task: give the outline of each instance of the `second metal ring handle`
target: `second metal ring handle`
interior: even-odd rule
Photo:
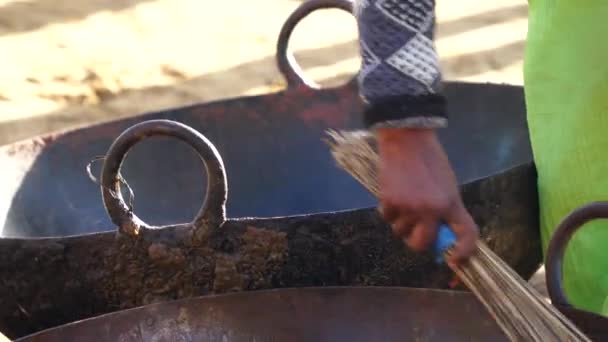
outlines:
[[[119,172],[124,159],[129,151],[133,146],[151,136],[163,136],[174,137],[186,143],[192,147],[203,161],[207,171],[207,188],[204,203],[192,223],[195,230],[205,227],[215,227],[221,225],[225,220],[225,205],[227,198],[227,184],[225,170],[221,157],[212,143],[199,132],[188,126],[174,121],[166,120],[150,120],[135,125],[126,130],[113,142],[106,155],[102,170],[101,181],[102,196],[105,208],[113,223],[117,225],[120,232],[133,236],[138,234],[140,229],[151,228],[137,217],[131,209],[125,203],[120,190],[120,179]]]
[[[565,294],[562,282],[563,277],[562,270],[562,262],[568,243],[576,232],[587,223],[596,219],[604,219],[608,218],[608,202],[595,202],[576,209],[561,222],[551,238],[547,251],[545,266],[546,278],[548,292],[551,300],[554,305],[566,307],[572,306]]]
[[[335,8],[344,10],[352,14],[354,6],[352,0],[308,0],[301,4],[288,18],[281,29],[277,43],[277,47],[276,58],[279,70],[285,78],[289,88],[295,88],[302,85],[315,89],[319,86],[313,81],[306,78],[294,57],[288,50],[290,37],[294,29],[301,20],[308,15],[318,9],[328,9]]]

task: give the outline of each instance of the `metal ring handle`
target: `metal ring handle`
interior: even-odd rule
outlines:
[[[165,136],[174,137],[190,145],[198,154],[205,166],[207,173],[207,183],[206,196],[202,206],[192,223],[195,230],[204,227],[221,225],[225,220],[225,205],[227,197],[227,186],[225,170],[221,157],[212,143],[199,132],[188,126],[174,121],[166,120],[150,120],[135,125],[126,130],[113,142],[106,155],[101,175],[102,195],[105,208],[113,223],[119,227],[119,231],[132,236],[137,235],[141,228],[152,228],[139,219],[125,203],[120,190],[120,180],[119,171],[126,155],[133,146],[151,136]]]
[[[596,219],[604,219],[608,218],[608,202],[595,202],[579,208],[570,213],[559,225],[550,241],[547,251],[545,266],[547,288],[551,300],[554,305],[568,307],[572,306],[565,294],[562,282],[562,263],[566,248],[573,235],[584,225],[589,222]]]
[[[289,40],[294,29],[301,20],[314,11],[320,9],[328,9],[335,8],[344,10],[352,14],[354,6],[352,0],[308,0],[301,4],[288,18],[281,29],[277,43],[277,47],[276,58],[279,69],[287,82],[288,88],[294,88],[303,85],[310,88],[317,89],[320,87],[312,80],[310,80],[305,77],[302,70],[292,54],[288,50]]]

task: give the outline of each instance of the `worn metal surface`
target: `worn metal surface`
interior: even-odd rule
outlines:
[[[19,340],[20,342],[89,341],[107,342],[122,341],[236,341],[402,341],[508,341],[480,303],[470,293],[416,289],[390,288],[309,288],[304,289],[274,290],[206,297],[147,306],[68,325]]]
[[[479,301],[470,293],[450,291],[385,287],[381,288],[359,287],[323,287],[258,291],[245,293],[202,297],[150,305],[106,315],[58,327],[22,338],[16,342],[89,341],[203,341],[384,341],[422,340],[427,341],[507,341],[505,336]],[[608,339],[608,319],[570,308],[559,308],[593,340],[602,341]]]
[[[311,90],[305,87],[270,95],[235,99],[155,113],[30,140],[0,148],[0,162],[3,166],[2,191],[0,195],[0,221],[4,236],[62,236],[112,230],[113,226],[106,214],[99,198],[99,187],[88,179],[84,168],[93,157],[105,154],[113,141],[122,131],[139,122],[154,119],[171,119],[188,125],[205,135],[217,148],[225,163],[231,196],[226,210],[229,217],[262,217],[304,214],[376,206],[374,198],[336,166],[325,144],[321,141],[327,128],[347,128],[360,127],[361,104],[354,83],[342,88],[323,90]],[[461,182],[491,175],[513,166],[532,162],[526,125],[523,93],[520,87],[475,84],[449,83],[446,87],[451,118],[450,127],[439,133]],[[135,209],[154,225],[188,221],[198,210],[205,188],[204,169],[191,150],[178,141],[159,138],[137,146],[129,155],[122,172],[135,192]]]
[[[431,255],[412,253],[398,241],[372,208],[334,213],[263,219],[239,219],[222,221],[226,185],[216,183],[225,180],[218,156],[202,137],[184,125],[165,121],[153,121],[134,126],[119,137],[111,149],[104,166],[102,183],[112,188],[122,158],[135,141],[158,134],[182,137],[200,152],[208,166],[215,165],[215,170],[210,173],[215,187],[209,200],[218,202],[206,204],[198,217],[190,223],[153,229],[125,210],[121,197],[109,195],[107,189],[102,192],[109,212],[120,231],[63,238],[31,239],[0,239],[0,277],[4,285],[0,290],[0,330],[13,337],[84,318],[150,303],[216,293],[287,287],[345,285],[397,286],[445,288],[450,280],[450,272],[434,263]],[[463,185],[462,190],[465,203],[480,226],[482,235],[489,245],[524,277],[530,277],[541,261],[539,243],[535,169],[530,163]],[[209,212],[217,216],[210,220]]]
[[[400,341],[409,340],[440,341],[468,341],[475,340],[508,341],[482,305],[471,293],[422,289],[353,287],[340,288],[324,287],[257,291],[244,293],[201,297],[150,305],[97,317],[47,330],[19,339],[15,342],[92,341],[124,342],[133,341],[232,341]],[[608,322],[606,318],[569,308],[559,308],[593,340],[602,341],[608,339]]]
[[[436,341],[469,341],[474,340],[507,341],[505,336],[477,299],[471,293],[422,289],[353,287],[341,288],[325,287],[258,291],[245,293],[202,297],[149,305],[85,320],[44,331],[19,339],[15,342],[58,341],[143,341],[300,341],[396,341],[413,340]],[[608,322],[606,318],[569,308],[559,308],[594,341],[605,341],[608,337]]]

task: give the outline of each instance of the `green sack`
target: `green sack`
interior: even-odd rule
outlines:
[[[531,141],[539,177],[538,181],[541,213],[541,229],[544,252],[555,228],[564,217],[574,209],[593,201],[608,200],[608,43],[608,0],[529,0],[529,26],[524,71],[526,100]],[[608,315],[608,302],[604,305],[608,295],[608,221],[595,221],[582,228],[569,245],[563,265],[565,290],[573,305],[579,308]]]

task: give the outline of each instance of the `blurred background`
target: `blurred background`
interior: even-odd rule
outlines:
[[[279,91],[285,86],[274,60],[276,40],[283,22],[302,1],[285,0],[0,0],[0,145],[48,132],[66,129],[162,109],[225,98]],[[527,25],[527,0],[437,0],[438,28],[436,42],[446,79],[499,83],[522,84],[522,63]],[[290,45],[303,69],[322,86],[337,86],[349,80],[359,68],[356,23],[349,14],[338,10],[314,11],[294,31]]]

